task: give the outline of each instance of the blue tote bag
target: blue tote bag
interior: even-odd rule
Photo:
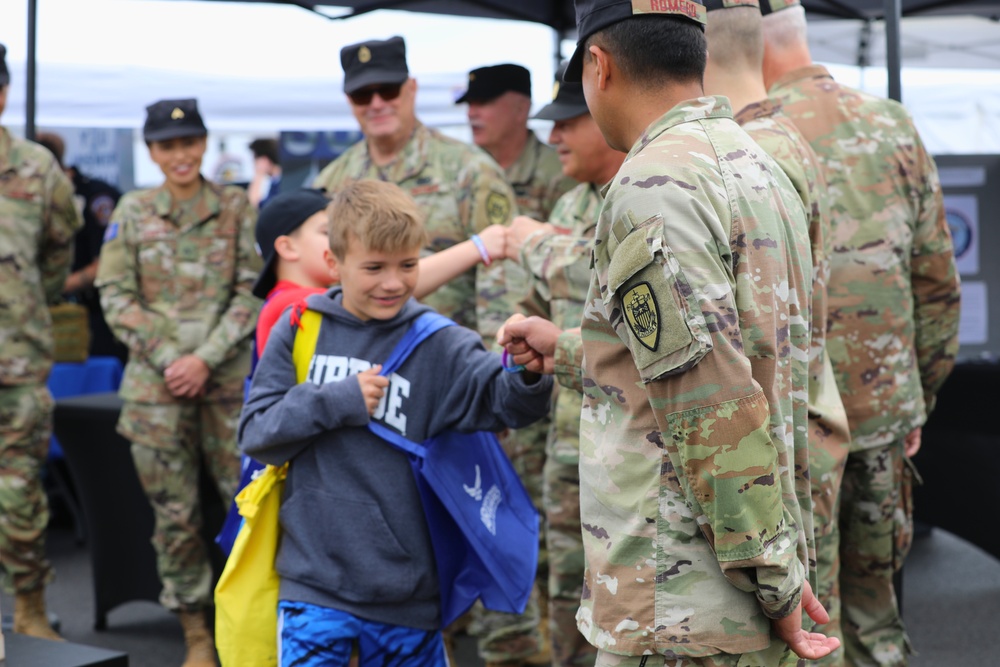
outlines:
[[[510,613],[523,613],[529,598],[536,575],[539,543],[539,516],[528,494],[495,435],[487,432],[464,433],[449,431],[436,435],[421,443],[415,443],[376,422],[369,422],[369,429],[376,435],[408,454],[434,548],[441,591],[442,625],[446,626],[459,617],[479,598],[487,609]],[[436,313],[426,313],[417,319],[383,365],[381,374],[387,376],[394,372],[420,343],[436,331],[456,323]]]

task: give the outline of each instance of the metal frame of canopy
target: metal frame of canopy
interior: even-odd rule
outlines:
[[[291,4],[314,12],[318,6],[343,7],[351,11],[335,19],[346,19],[380,9],[399,9],[421,12],[530,21],[550,26],[556,31],[555,50],[558,58],[560,40],[571,33],[576,24],[572,0],[250,0],[248,1]],[[1000,0],[801,0],[807,12],[816,17],[860,19],[868,21],[881,20],[886,22],[887,63],[890,97],[899,100],[901,96],[901,73],[900,19],[905,15],[973,14],[1000,20]],[[35,137],[37,0],[28,0],[25,133],[28,138]]]

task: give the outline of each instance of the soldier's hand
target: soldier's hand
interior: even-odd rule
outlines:
[[[820,633],[808,632],[802,628],[802,614],[803,608],[813,621],[821,625],[828,623],[830,619],[828,614],[813,593],[808,581],[803,582],[802,599],[799,606],[783,619],[772,619],[772,625],[778,637],[785,641],[791,650],[801,658],[808,660],[817,660],[827,655],[840,646],[840,641],[835,637],[828,637]]]
[[[904,441],[904,447],[905,455],[909,458],[911,458],[917,454],[921,447],[922,441],[922,427],[918,427],[907,435]]]
[[[527,237],[536,231],[546,229],[555,234],[555,228],[550,224],[537,221],[527,216],[522,215],[514,218],[509,227],[507,243],[507,256],[509,259],[518,260],[522,244]]]
[[[523,365],[528,372],[550,374],[554,373],[554,355],[558,338],[564,331],[548,320],[535,316],[526,318],[519,313],[511,316],[499,330],[497,336],[497,343],[504,347],[514,364]]]
[[[506,249],[508,233],[508,228],[503,225],[491,225],[482,230],[479,235],[485,246],[488,254],[492,260],[497,261],[507,258]]]
[[[376,365],[357,374],[359,384],[369,415],[373,415],[389,384],[389,379],[378,374],[383,366]]]
[[[205,387],[210,375],[210,370],[206,363],[199,357],[193,354],[188,354],[179,358],[169,365],[164,372],[164,376],[168,390],[174,396],[178,398],[193,398],[203,394]]]

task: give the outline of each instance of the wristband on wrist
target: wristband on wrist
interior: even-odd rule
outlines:
[[[471,238],[479,253],[485,266],[491,265],[492,259],[484,243],[478,234],[474,234]]]
[[[512,365],[510,356],[507,350],[504,350],[501,359],[503,368],[506,372],[515,373],[525,371],[525,366],[520,364]]]

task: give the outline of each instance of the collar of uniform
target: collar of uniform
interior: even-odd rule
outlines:
[[[388,164],[378,167],[371,159],[369,150],[366,143],[365,148],[370,168],[375,170],[385,180],[398,184],[418,174],[423,170],[429,159],[430,144],[433,137],[430,129],[417,120],[413,132],[394,160]]]
[[[6,128],[0,126],[0,173],[5,172],[12,168],[13,164],[10,159],[10,154],[13,142],[11,135]]]
[[[782,106],[779,101],[771,99],[764,99],[747,105],[733,116],[735,120],[741,126],[750,121],[755,119],[772,117],[781,111]]]
[[[821,65],[815,64],[796,69],[788,72],[773,83],[770,88],[769,92],[792,85],[799,81],[812,78],[827,78],[832,80],[833,78],[827,68]]]
[[[528,130],[528,138],[523,150],[518,158],[506,171],[505,176],[509,184],[514,185],[526,184],[532,182],[539,161],[539,157],[543,146],[533,131]]]
[[[727,118],[732,119],[732,109],[728,98],[721,96],[705,96],[681,102],[649,125],[627,155],[626,162],[633,157],[652,141],[671,128],[683,123],[713,118]]]
[[[218,215],[221,209],[220,193],[221,187],[202,177],[202,185],[199,191],[194,195],[195,203],[194,210],[198,211],[198,224]],[[170,219],[173,206],[173,198],[165,184],[156,189],[153,200],[154,211],[159,218]]]

